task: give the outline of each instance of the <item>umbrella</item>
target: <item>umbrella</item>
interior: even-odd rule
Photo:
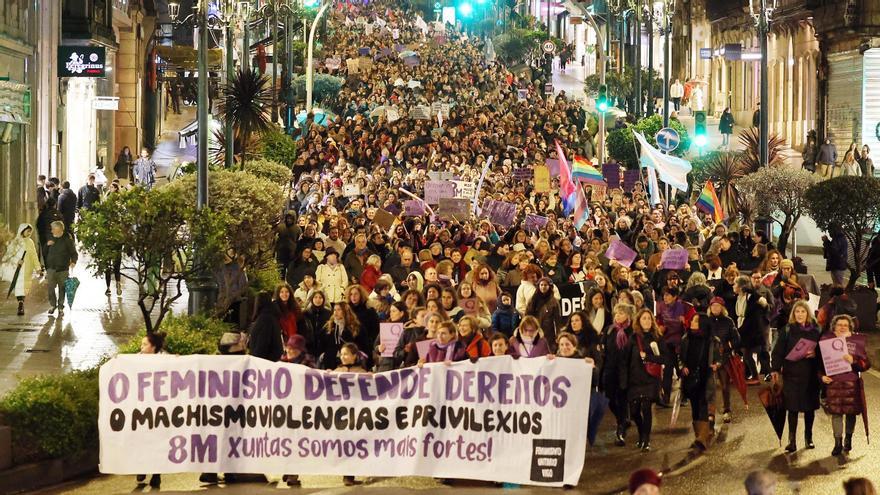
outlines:
[[[23,261],[26,253],[22,255],[21,262],[17,266],[13,276],[11,282],[7,295],[7,300],[14,290],[23,265]]]
[[[673,427],[677,421],[681,408],[681,387],[679,381],[679,386],[675,387],[671,393],[672,412],[670,418],[670,427]]]
[[[609,405],[609,400],[603,392],[595,391],[591,393],[589,406],[588,419],[588,440],[591,447],[594,443],[598,432],[598,428],[604,416]]]
[[[314,117],[314,123],[323,127],[326,127],[328,122],[333,122],[336,117],[335,115],[322,109],[315,108],[312,110]],[[300,125],[304,125],[306,120],[307,115],[305,111],[301,111],[297,116],[297,120]]]
[[[78,288],[80,284],[80,282],[77,277],[71,277],[66,280],[64,285],[68,306],[72,307],[73,302]]]
[[[741,357],[733,354],[724,365],[728,375],[730,383],[734,385],[741,396],[747,408],[749,404],[747,393],[747,386],[745,376],[744,364]]]
[[[398,56],[401,59],[412,57],[416,57],[418,56],[417,52],[410,50],[406,50],[399,53]]]
[[[769,385],[758,392],[759,399],[764,407],[779,440],[781,445],[782,434],[785,426],[786,416],[786,412],[783,401],[782,391],[781,387],[774,385]]]
[[[866,442],[870,445],[869,428],[868,421],[867,404],[865,394],[864,383],[862,379],[858,380],[860,392],[862,404],[862,416],[866,438]]]

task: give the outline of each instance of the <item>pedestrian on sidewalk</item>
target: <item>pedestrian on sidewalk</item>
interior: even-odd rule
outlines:
[[[841,176],[861,176],[861,169],[856,156],[859,152],[854,141],[847,152],[845,153],[844,158],[838,170]]]
[[[842,453],[848,454],[852,449],[852,441],[857,417],[862,414],[866,405],[864,401],[864,384],[860,375],[871,367],[866,351],[862,356],[847,350],[841,358],[852,366],[852,372],[828,376],[828,372],[825,368],[823,359],[816,359],[823,364],[822,382],[825,388],[825,401],[823,407],[826,413],[831,416],[832,429],[835,443],[831,455],[836,456]],[[830,331],[823,334],[820,340],[839,338],[847,339],[853,336],[855,329],[855,321],[850,315],[836,315],[832,321]],[[845,420],[845,439],[844,436],[844,418]]]
[[[817,150],[816,135],[815,130],[810,130],[807,136],[807,140],[802,153],[803,159],[802,167],[806,170],[812,173],[816,173],[816,161],[818,149]]]
[[[78,257],[73,238],[65,233],[65,224],[59,220],[51,223],[51,236],[48,241],[45,263],[48,294],[48,300],[50,307],[48,314],[52,315],[57,307],[59,317],[63,315],[63,310],[65,295],[65,284],[68,278],[69,272],[76,264]]]
[[[133,160],[133,157],[130,149],[128,146],[124,146],[118,156],[113,169],[117,179],[128,181]]]
[[[39,267],[39,261],[35,244],[32,237],[34,231],[30,224],[21,223],[18,228],[16,237],[8,244],[5,258],[3,262],[7,271],[14,274],[17,269],[18,273],[13,289],[18,303],[17,315],[24,316],[24,305],[25,297],[29,294],[32,283],[34,273]]]
[[[844,234],[838,225],[832,224],[829,229],[830,238],[826,235],[822,235],[823,247],[823,256],[826,260],[826,270],[831,273],[832,280],[835,285],[844,285],[845,277],[847,271],[848,243]]]
[[[69,181],[64,181],[61,186],[61,192],[59,196],[57,206],[62,216],[65,228],[68,235],[73,236],[72,226],[75,221],[76,217],[78,199],[76,194],[71,190]]]
[[[826,138],[824,143],[820,146],[816,161],[818,164],[817,173],[821,179],[827,179],[832,177],[833,171],[837,161],[838,156],[836,147],[832,142],[830,138]]]
[[[797,450],[796,444],[798,417],[803,413],[805,425],[804,436],[806,446],[809,450],[814,448],[812,429],[815,417],[815,411],[819,408],[820,376],[820,365],[815,348],[804,353],[792,352],[801,340],[812,342],[816,348],[820,337],[820,330],[807,303],[801,300],[795,303],[787,326],[779,332],[778,340],[773,350],[772,363],[773,371],[772,380],[775,385],[782,377],[784,406],[788,413],[789,442],[785,449],[790,454]]]
[[[861,171],[861,175],[865,177],[874,177],[874,167],[872,159],[870,157],[870,148],[866,143],[862,148],[861,152],[858,157],[858,161]]]
[[[157,166],[150,156],[147,148],[142,148],[140,156],[133,165],[133,180],[135,184],[143,187],[148,190],[152,188],[155,182],[155,177]]]
[[[722,135],[722,147],[729,150],[729,145],[730,137],[733,133],[734,119],[729,107],[726,107],[721,115],[719,125],[719,131]]]
[[[92,173],[88,175],[86,184],[80,188],[77,197],[77,210],[90,210],[101,201],[101,195],[99,190],[96,185],[96,175]]]
[[[753,114],[752,121],[752,127],[756,128],[760,130],[761,120],[761,104],[759,101],[756,106],[756,109]]]
[[[669,95],[672,101],[676,112],[680,111],[681,101],[684,95],[684,87],[680,81],[680,79],[676,79],[670,88]]]

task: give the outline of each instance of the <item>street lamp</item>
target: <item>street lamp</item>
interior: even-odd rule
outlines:
[[[635,35],[635,52],[634,75],[633,81],[634,87],[634,114],[637,119],[641,116],[642,109],[641,88],[641,52],[642,10],[640,4],[642,0],[628,0],[629,9],[635,19],[634,27]]]
[[[306,73],[306,106],[305,110],[307,118],[312,109],[313,81],[314,83],[313,64],[314,41],[318,22],[327,9],[331,6],[331,3],[327,2],[318,11],[315,18],[312,23],[310,30],[308,42],[307,64]]]
[[[664,127],[669,127],[669,84],[670,48],[671,18],[675,10],[675,0],[656,0],[653,5],[655,16],[660,17],[663,23],[661,31],[664,35],[664,77],[663,100],[663,123]]]
[[[648,34],[648,79],[647,108],[646,115],[649,117],[654,114],[654,92],[653,83],[654,53],[653,44],[655,15],[653,7],[650,2],[643,5],[644,14],[647,18]]]
[[[229,7],[235,4],[230,0],[223,1],[224,8],[212,13],[208,8],[208,0],[196,0],[193,7],[193,12],[181,20],[178,20],[180,9],[179,3],[175,1],[169,2],[168,10],[172,23],[177,26],[190,25],[197,27],[199,35],[198,62],[198,78],[197,109],[198,131],[197,184],[196,208],[201,209],[208,206],[208,81],[209,77],[207,65],[208,41],[208,29],[230,24],[235,10]],[[212,306],[212,296],[215,286],[210,276],[200,275],[189,285],[192,296],[191,312],[204,312]],[[227,141],[227,150],[231,147],[231,143]]]
[[[760,164],[766,166],[768,161],[768,120],[769,107],[768,102],[768,33],[773,11],[778,7],[777,0],[749,0],[750,13],[756,23],[761,49],[761,91],[760,102],[762,106],[760,110]]]

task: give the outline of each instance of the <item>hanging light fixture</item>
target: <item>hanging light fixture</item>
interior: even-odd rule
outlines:
[[[174,21],[179,17],[180,4],[176,1],[172,1],[168,3],[168,13],[171,20]]]

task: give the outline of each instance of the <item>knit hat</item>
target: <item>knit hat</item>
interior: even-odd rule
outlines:
[[[339,257],[339,253],[337,251],[334,247],[330,246],[325,251],[325,256],[324,254],[325,259],[330,256],[333,255],[337,256],[337,258]]]
[[[659,474],[653,470],[645,468],[647,469],[641,469],[632,473],[629,480],[629,488],[630,494],[635,493],[642,485],[651,484],[660,487],[661,483],[661,479]]]
[[[302,352],[306,352],[306,340],[302,335],[296,334],[287,339],[286,345],[291,348],[299,350]]]
[[[792,260],[788,259],[784,259],[780,261],[779,265],[780,269],[783,268],[787,267],[791,269],[795,268],[794,267],[794,264]]]
[[[724,306],[725,306],[725,301],[720,297],[716,297],[718,296],[714,297],[710,300],[710,306],[713,304],[718,304]]]

